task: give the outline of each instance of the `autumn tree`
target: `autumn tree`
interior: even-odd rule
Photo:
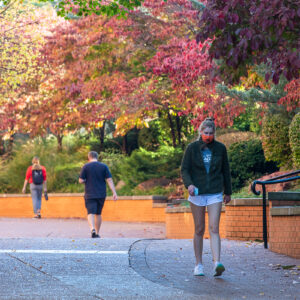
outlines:
[[[49,65],[49,75],[52,79],[53,88],[68,111],[76,109],[87,128],[101,127],[106,120],[116,120],[116,133],[124,136],[126,144],[126,134],[130,128],[147,126],[148,121],[164,116],[168,121],[174,146],[183,145],[183,138],[182,134],[183,122],[186,118],[194,118],[193,123],[196,127],[206,115],[213,115],[219,125],[224,126],[231,123],[235,115],[239,114],[242,109],[234,99],[217,95],[215,88],[218,78],[210,75],[216,70],[216,65],[209,61],[207,51],[208,43],[196,43],[195,38],[198,28],[198,10],[189,1],[170,0],[166,3],[149,0],[143,2],[143,8],[129,13],[127,19],[109,18],[95,15],[68,21],[65,25],[56,28],[43,49],[44,62]],[[85,125],[79,122],[79,126]]]
[[[184,120],[187,116],[194,118],[193,123],[196,128],[206,115],[213,115],[219,125],[224,126],[230,124],[233,120],[234,116],[239,114],[242,110],[238,101],[217,95],[215,85],[218,80],[217,76],[213,75],[216,71],[216,65],[209,61],[207,51],[208,43],[195,43],[195,36],[198,30],[198,8],[188,1],[171,1],[165,2],[145,1],[143,5],[146,9],[139,11],[133,12],[128,15],[128,26],[136,30],[127,29],[126,24],[122,23],[123,35],[131,39],[133,45],[139,45],[143,49],[151,49],[154,55],[143,64],[147,67],[146,82],[141,86],[140,93],[143,99],[143,105],[135,105],[135,115],[124,115],[120,121],[128,127],[136,125],[139,118],[143,120],[154,118],[157,113],[164,114],[169,121],[173,145],[182,144],[181,128]],[[143,11],[147,12],[145,17]]]
[[[9,145],[8,150],[11,149],[15,132],[19,131],[22,127],[20,123],[20,113],[24,107],[22,100],[26,101],[25,94],[29,93],[31,89],[35,89],[37,85],[36,78],[43,77],[43,67],[38,64],[39,50],[43,43],[43,38],[48,29],[50,29],[55,18],[50,14],[51,10],[50,6],[37,7],[31,2],[22,3],[18,1],[4,1],[0,8],[0,101],[1,107],[0,111],[1,125],[0,129],[4,138],[9,140]]]

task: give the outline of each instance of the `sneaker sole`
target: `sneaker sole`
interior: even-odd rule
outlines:
[[[214,275],[215,277],[220,276],[221,276],[224,271],[225,271],[225,267],[222,265],[218,265],[215,270],[215,274]]]
[[[204,273],[199,273],[201,274],[194,274],[194,276],[204,276]]]

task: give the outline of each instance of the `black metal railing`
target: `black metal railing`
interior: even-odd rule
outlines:
[[[252,192],[256,195],[260,195],[260,191],[256,191],[256,186],[257,184],[262,185],[263,199],[263,234],[264,248],[268,248],[267,231],[267,224],[266,203],[266,185],[271,184],[275,184],[284,182],[293,181],[299,179],[300,179],[300,176],[290,177],[291,176],[295,175],[300,173],[300,170],[298,170],[293,172],[287,173],[283,175],[272,178],[268,180],[262,181],[256,180],[252,182],[251,188]],[[289,177],[290,178],[285,178],[285,177]],[[281,179],[284,178],[286,179]]]

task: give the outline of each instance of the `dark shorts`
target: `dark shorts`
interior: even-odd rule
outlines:
[[[88,214],[94,214],[101,215],[102,210],[104,205],[105,199],[106,198],[97,198],[95,199],[85,199],[85,204],[87,211]]]

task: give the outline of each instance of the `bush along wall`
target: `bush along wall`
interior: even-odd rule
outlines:
[[[300,112],[294,116],[294,117],[290,125],[289,130],[290,147],[291,147],[293,162],[293,166],[298,169],[299,167],[300,169]]]
[[[148,151],[142,148],[133,152],[130,157],[125,158],[119,165],[120,178],[127,184],[133,187],[149,179],[156,178],[165,177],[170,179],[179,177],[180,175],[179,170],[183,153],[182,149],[165,146],[161,146],[156,152]]]
[[[233,191],[235,192],[242,188],[249,179],[255,179],[266,173],[271,173],[278,170],[275,162],[271,161],[267,163],[263,150],[261,141],[257,139],[246,141],[232,144],[228,150],[229,163],[231,168],[232,182]]]
[[[269,160],[277,161],[280,167],[284,167],[287,169],[291,167],[291,150],[289,140],[289,129],[290,121],[287,117],[282,114],[275,114],[271,115],[267,115],[263,121],[262,134],[262,139],[263,147],[266,159]]]

